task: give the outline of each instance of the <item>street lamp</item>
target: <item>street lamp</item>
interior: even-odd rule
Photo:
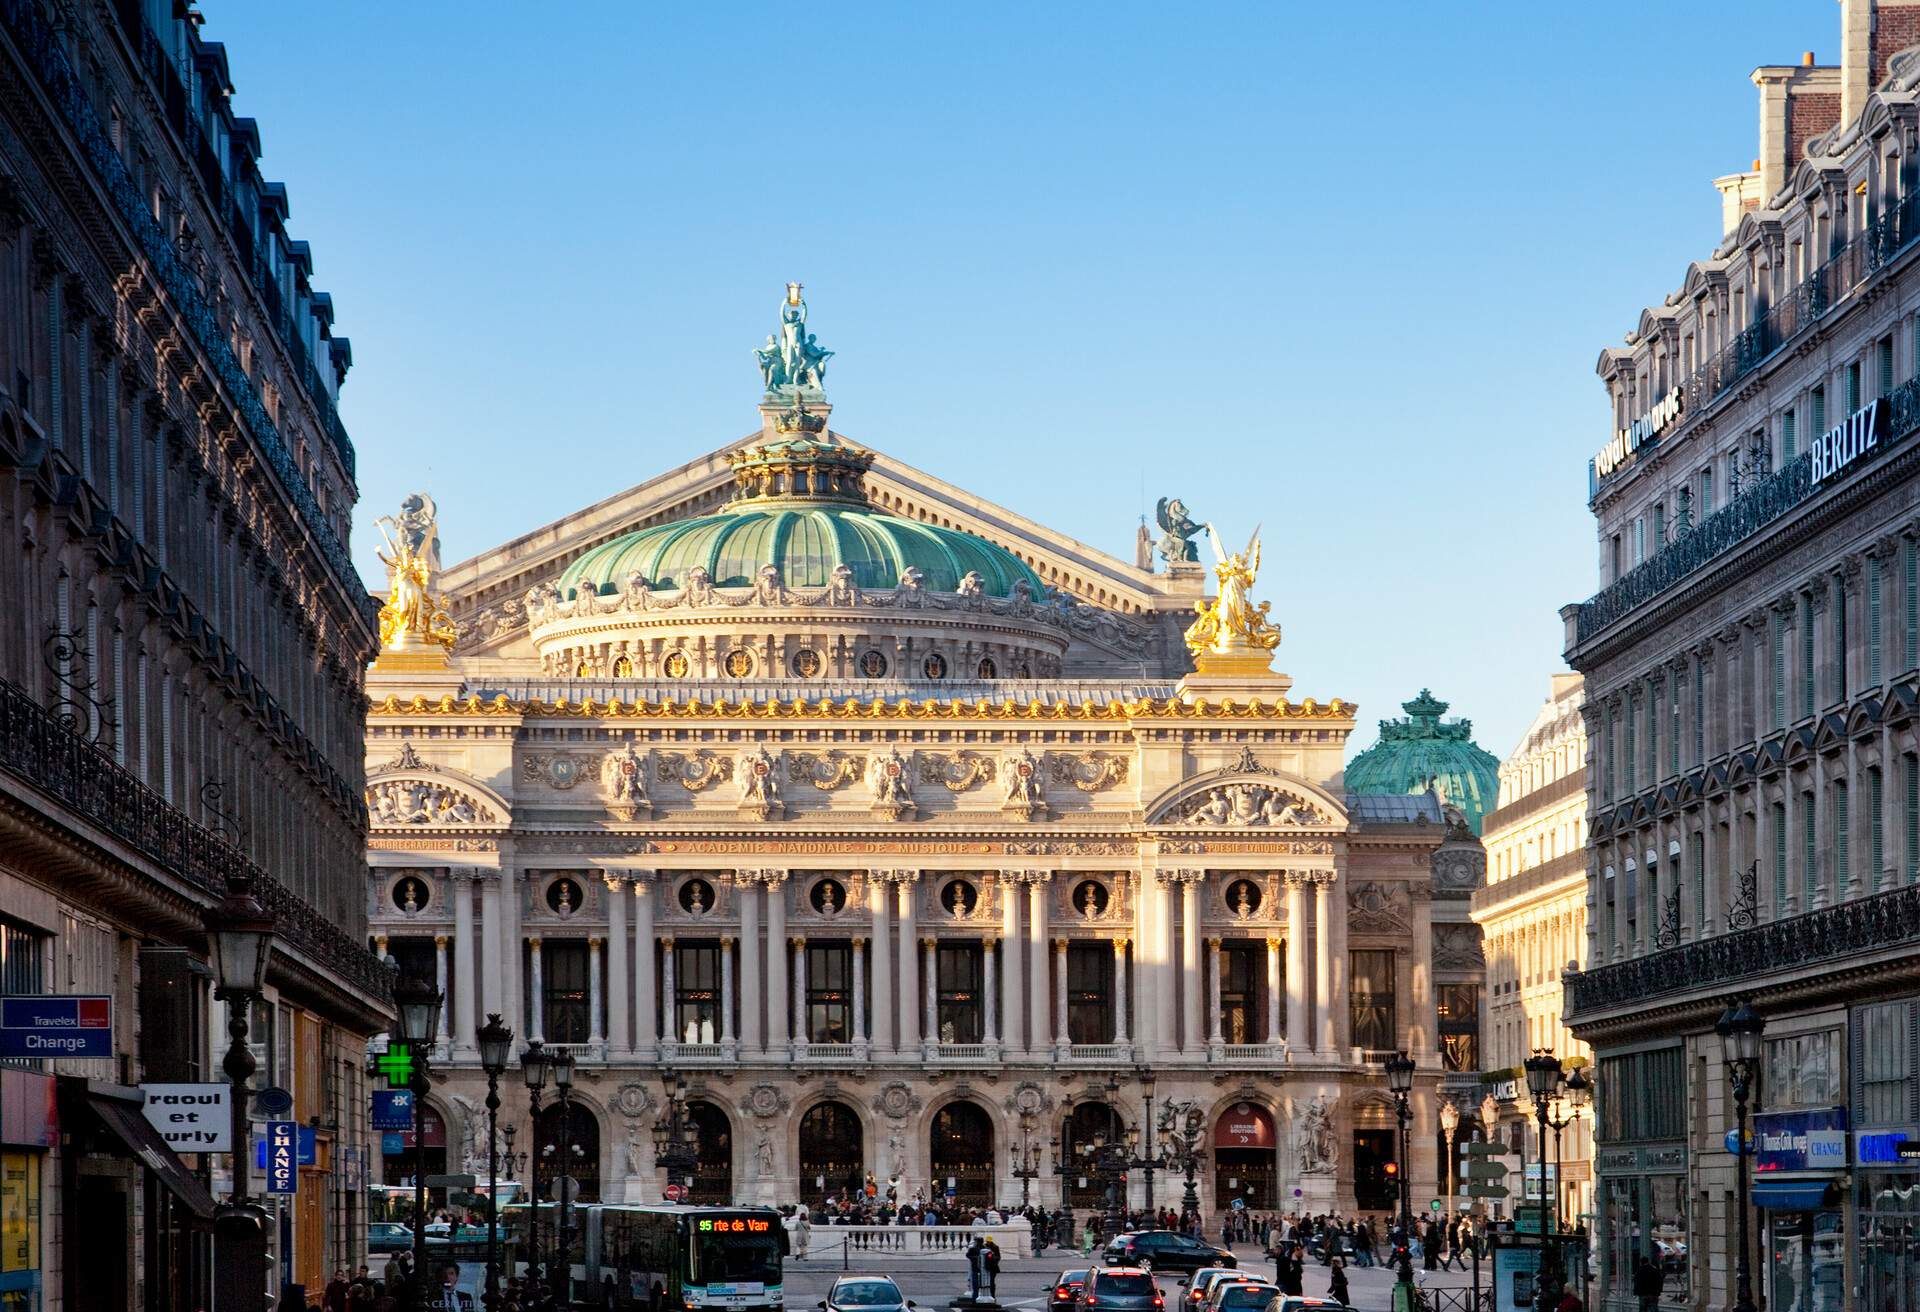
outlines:
[[[1139,1067],[1138,1074],[1144,1097],[1146,1113],[1143,1122],[1146,1139],[1144,1152],[1134,1166],[1143,1171],[1145,1208],[1151,1213],[1156,1210],[1154,1176],[1156,1161],[1153,1139],[1155,1111],[1156,1076],[1150,1067]]]
[[[1185,1186],[1182,1207],[1187,1216],[1197,1216],[1199,1212],[1196,1184],[1196,1173],[1204,1153],[1200,1148],[1205,1120],[1198,1107],[1191,1103],[1180,1105],[1170,1102],[1162,1108],[1159,1128],[1164,1144],[1160,1162],[1165,1168],[1183,1174]]]
[[[1577,1119],[1586,1105],[1592,1086],[1580,1067],[1575,1067],[1561,1078],[1558,1097],[1553,1100],[1557,1113],[1549,1120],[1554,1132],[1555,1231],[1564,1229],[1564,1219],[1561,1209],[1563,1182],[1563,1131]]]
[[[249,1007],[264,990],[276,920],[251,893],[252,875],[236,872],[228,876],[226,898],[203,917],[216,978],[216,997],[228,1002],[230,1043],[222,1068],[231,1085],[232,1189],[230,1200],[216,1211],[215,1228],[223,1243],[217,1265],[220,1275],[217,1303],[223,1307],[262,1309],[267,1281],[267,1213],[249,1198],[250,1148],[247,1114],[248,1082],[257,1067],[247,1043]]]
[[[1021,1134],[1021,1146],[1017,1153],[1015,1169],[1012,1174],[1021,1181],[1023,1213],[1030,1207],[1030,1182],[1039,1176],[1038,1162],[1039,1158],[1038,1145],[1033,1142],[1032,1135],[1035,1123],[1032,1113],[1022,1112],[1019,1118],[1019,1126]]]
[[[697,1134],[687,1110],[685,1081],[669,1069],[661,1073],[664,1097],[662,1110],[655,1118],[652,1129],[656,1166],[666,1170],[669,1189],[684,1184],[698,1163],[696,1142]]]
[[[1747,1109],[1753,1079],[1757,1071],[1765,1019],[1742,998],[1729,1006],[1716,1023],[1716,1031],[1723,1041],[1724,1059],[1730,1075],[1737,1116],[1737,1160],[1738,1172],[1739,1248],[1736,1268],[1737,1298],[1732,1312],[1755,1312],[1749,1257],[1749,1146],[1747,1134]]]
[[[503,1023],[499,1013],[489,1013],[487,1021],[475,1035],[482,1067],[487,1076],[488,1090],[485,1104],[488,1115],[488,1153],[487,1262],[485,1300],[489,1312],[497,1306],[499,1294],[498,1227],[498,1177],[499,1165],[497,1115],[499,1107],[498,1082],[510,1058],[513,1033]]]
[[[1443,1132],[1447,1156],[1444,1179],[1448,1215],[1450,1219],[1454,1209],[1454,1138],[1460,1119],[1459,1109],[1448,1099],[1440,1103],[1439,1118]]]
[[[541,1203],[539,1188],[539,1133],[538,1124],[541,1107],[541,1094],[546,1082],[548,1063],[542,1040],[533,1039],[521,1055],[523,1078],[529,1095],[531,1134],[528,1155],[528,1185],[530,1197],[527,1272],[529,1284],[535,1284],[539,1260],[539,1224]]]
[[[1552,1307],[1558,1296],[1557,1281],[1552,1278],[1560,1269],[1560,1257],[1557,1242],[1558,1218],[1558,1181],[1552,1181],[1554,1208],[1550,1215],[1547,1204],[1549,1184],[1548,1137],[1550,1106],[1564,1075],[1559,1058],[1542,1048],[1527,1058],[1523,1065],[1529,1091],[1534,1101],[1539,1126],[1537,1144],[1540,1161],[1540,1211],[1543,1252],[1543,1277],[1538,1283],[1538,1303],[1543,1312]],[[1523,1131],[1522,1179],[1524,1200],[1525,1174],[1524,1136]]]
[[[517,1127],[511,1123],[501,1128],[501,1134],[505,1141],[505,1149],[500,1155],[500,1170],[504,1172],[509,1181],[517,1181],[526,1154],[515,1150],[514,1145],[517,1134]]]
[[[404,976],[393,987],[400,1041],[407,1046],[411,1060],[409,1087],[413,1109],[414,1158],[413,1277],[415,1299],[423,1304],[428,1286],[425,1237],[427,1191],[424,1122],[426,1097],[431,1088],[427,1072],[428,1053],[435,1037],[442,996],[433,983],[417,975]]]
[[[1410,1147],[1408,1137],[1410,1119],[1409,1102],[1416,1064],[1405,1050],[1399,1050],[1384,1063],[1389,1089],[1395,1101],[1400,1143],[1400,1168],[1398,1174],[1403,1241],[1410,1256],[1412,1241],[1409,1172]]]
[[[558,1048],[548,1051],[547,1062],[557,1093],[560,1115],[560,1138],[558,1150],[559,1175],[557,1185],[560,1206],[556,1251],[559,1266],[558,1283],[554,1287],[562,1307],[571,1306],[571,1198],[576,1183],[571,1173],[576,1151],[572,1141],[571,1097],[575,1060],[569,1048]]]

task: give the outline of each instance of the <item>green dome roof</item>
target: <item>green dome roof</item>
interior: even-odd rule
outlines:
[[[1024,581],[1037,599],[1044,589],[1035,572],[1007,550],[973,535],[882,513],[862,504],[820,500],[794,500],[773,504],[735,504],[720,513],[647,527],[595,547],[569,565],[557,582],[563,597],[572,598],[582,581],[591,581],[597,591],[616,591],[631,571],[638,571],[654,589],[679,589],[694,566],[705,567],[715,587],[751,587],[761,567],[777,564],[788,587],[826,587],[838,565],[847,564],[858,587],[890,590],[910,566],[919,568],[929,591],[954,592],[967,572],[978,572],[986,595],[1007,597],[1017,581]]]
[[[1450,707],[1424,688],[1418,698],[1403,704],[1407,719],[1380,721],[1381,740],[1352,759],[1344,773],[1345,790],[1350,794],[1405,795],[1425,793],[1431,783],[1444,801],[1460,809],[1478,836],[1484,815],[1496,805],[1498,791],[1498,759],[1471,741],[1472,722],[1463,718],[1444,723],[1441,718]]]

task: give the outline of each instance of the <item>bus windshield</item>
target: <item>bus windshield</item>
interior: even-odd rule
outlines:
[[[698,1234],[694,1239],[689,1283],[704,1285],[720,1283],[748,1283],[779,1284],[783,1275],[778,1242],[771,1234]]]

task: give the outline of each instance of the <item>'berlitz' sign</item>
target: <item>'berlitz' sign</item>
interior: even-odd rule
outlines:
[[[1809,450],[1812,482],[1818,483],[1839,472],[1877,447],[1885,435],[1891,410],[1883,400],[1875,400],[1852,413],[1845,421],[1815,439]]]

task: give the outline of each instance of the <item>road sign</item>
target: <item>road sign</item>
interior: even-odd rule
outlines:
[[[371,1128],[378,1130],[411,1130],[413,1110],[413,1094],[408,1090],[374,1090],[372,1094],[371,1117]]]
[[[0,997],[0,1058],[113,1058],[112,997],[99,995],[38,995]]]
[[[676,1183],[665,1186],[663,1194],[666,1201],[672,1203],[682,1202],[686,1195],[686,1187]]]
[[[1444,1210],[1442,1200],[1435,1198],[1430,1201],[1430,1211],[1434,1213],[1438,1213]]]
[[[292,1194],[297,1191],[298,1127],[296,1122],[275,1121],[267,1123],[265,1141],[267,1182],[266,1189],[268,1193]]]
[[[232,1146],[231,1085],[224,1083],[153,1083],[140,1086],[146,1098],[143,1110],[147,1120],[166,1143],[177,1152],[228,1152]]]

